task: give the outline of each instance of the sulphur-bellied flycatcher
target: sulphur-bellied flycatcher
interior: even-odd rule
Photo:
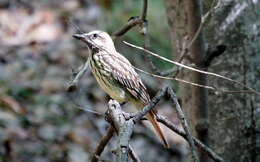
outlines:
[[[150,97],[145,87],[140,78],[128,60],[122,55],[116,51],[113,40],[111,38],[106,32],[100,31],[92,31],[92,32],[81,34],[75,34],[72,36],[84,42],[85,42],[91,51],[89,63],[93,73],[97,81],[102,89],[112,98],[120,102],[129,102],[135,104],[136,108],[141,109],[150,102]],[[166,140],[156,119],[156,111],[150,111],[146,116],[152,124],[163,143],[167,148],[168,145]]]

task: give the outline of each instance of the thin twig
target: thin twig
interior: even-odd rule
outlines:
[[[100,112],[89,109],[91,108],[84,107],[78,104],[73,101],[71,102],[73,102],[75,107],[88,113],[91,113],[98,116],[104,116],[104,114]]]
[[[219,90],[212,86],[201,85],[196,83],[191,82],[177,78],[171,77],[166,77],[150,73],[136,67],[132,65],[132,67],[138,71],[139,71],[145,74],[150,75],[154,77],[168,80],[174,80],[184,83],[199,87],[201,87],[213,90],[216,92],[221,92],[221,90]],[[118,59],[116,60],[123,63],[127,63],[125,61],[114,55],[110,54],[108,52],[105,54],[102,55],[110,55],[108,56],[115,58],[113,59]],[[140,48],[142,48],[141,46]]]
[[[112,35],[113,39],[116,39],[114,38],[119,37],[123,35],[131,29],[137,25],[144,25],[144,23],[146,23],[147,10],[148,4],[147,0],[143,0],[143,7],[141,15],[141,17],[137,16],[135,17],[131,17],[126,24],[122,26],[119,30],[115,31]]]
[[[194,86],[200,87],[212,90],[216,92],[217,91],[223,92],[221,90],[217,90],[215,87],[202,85],[195,83],[180,79],[181,78],[172,77],[162,76],[150,73],[136,67],[132,66],[132,67],[138,71],[139,71],[145,74],[158,78],[168,80],[173,80],[183,83],[188,84]]]
[[[105,147],[108,143],[109,141],[112,137],[114,133],[114,128],[111,126],[110,126],[107,131],[106,133],[101,139],[95,151],[91,160],[91,162],[98,162],[98,160]]]
[[[133,149],[131,145],[129,145],[129,154],[131,158],[133,161],[134,162],[141,162],[139,158]]]
[[[154,77],[167,80],[174,80],[179,82],[182,83],[188,84],[193,86],[205,88],[211,90],[212,90],[217,94],[228,94],[245,93],[250,93],[255,94],[255,92],[250,90],[231,91],[228,90],[218,89],[217,88],[213,86],[209,86],[203,85],[188,81],[175,77],[160,76],[160,75],[153,74],[143,70],[133,66],[132,67],[138,71],[142,72],[143,73],[151,76]]]
[[[149,104],[144,107],[143,110],[140,111],[136,113],[130,113],[126,116],[128,116],[128,118],[132,118],[136,121],[141,120],[147,120],[144,117],[145,114],[155,107],[158,102],[166,93],[170,87],[167,86],[167,87],[162,88],[152,100]],[[199,141],[199,140],[192,136],[189,136],[193,141],[197,147],[201,149],[203,151],[216,162],[223,162],[223,159],[218,155],[211,149]],[[176,133],[181,136],[185,139],[188,140],[188,135],[182,130],[177,127],[163,116],[157,114],[157,120]],[[176,97],[174,102],[175,104],[179,102],[177,102]],[[180,107],[180,105],[178,104],[179,109]]]
[[[168,76],[174,73],[175,71],[175,73],[179,70],[175,67],[173,67],[173,68],[165,70],[165,71],[160,72],[160,74],[158,75],[164,76]],[[174,76],[176,76],[175,74]]]
[[[199,158],[197,153],[196,150],[193,139],[192,138],[188,125],[188,124],[185,118],[184,113],[183,113],[179,104],[177,98],[174,93],[172,89],[169,86],[167,90],[167,91],[170,96],[170,97],[172,101],[175,105],[175,107],[178,117],[180,120],[185,131],[187,136],[187,140],[191,148],[192,155],[195,162],[199,162]]]
[[[188,53],[189,51],[189,50],[193,44],[197,39],[202,30],[202,29],[206,23],[206,22],[211,14],[220,6],[220,1],[218,0],[218,2],[215,7],[214,4],[213,6],[214,2],[212,2],[212,6],[208,12],[202,17],[199,27],[189,43],[187,45],[184,41],[184,47],[183,47],[181,52],[180,57],[177,62],[181,63],[182,61]],[[178,67],[175,74],[174,75],[175,78],[179,73],[182,68],[183,67]]]
[[[147,0],[143,0],[143,7],[141,19],[143,20],[142,29],[142,33],[144,37],[144,43],[143,48],[146,49],[150,47],[150,43],[148,29],[148,21],[146,19],[148,3]],[[152,59],[151,55],[145,55],[145,58],[148,62],[151,68],[151,70],[160,75],[161,75],[161,74],[160,70],[156,67],[152,60]]]
[[[76,75],[74,79],[70,82],[67,88],[67,92],[72,92],[76,90],[78,85],[78,83],[80,79],[83,75],[89,68],[88,66],[89,62],[89,59],[88,59],[83,66]]]
[[[200,24],[199,27],[189,43],[186,43],[184,42],[180,55],[180,57],[177,62],[181,63],[184,58],[187,54],[192,45],[198,37],[202,29],[205,25],[209,17],[220,5],[220,1],[218,0],[218,2],[215,6],[213,5],[212,6],[208,12],[203,16]],[[154,71],[158,74],[162,76],[167,76],[173,73],[173,72],[177,72],[172,76],[176,77],[181,69],[182,69],[181,67],[177,67],[177,70],[175,67],[171,69],[167,70],[169,71],[162,72],[159,70],[157,68],[153,63],[151,58],[149,57],[147,57],[150,65],[153,71]],[[211,3],[213,4],[215,3]]]
[[[136,70],[148,75],[158,78],[169,80],[174,80],[182,83],[189,84],[193,86],[201,87],[204,88],[212,90],[217,93],[221,93],[230,92],[225,90],[219,89],[215,88],[217,87],[212,86],[208,86],[195,83],[180,79],[181,78],[171,77],[162,76],[154,74],[153,74],[138,68],[134,66],[131,66]],[[247,91],[234,91],[232,92],[241,93],[252,93],[257,94],[259,93],[251,88],[253,90]],[[127,63],[118,57],[108,53],[108,52],[105,54],[102,55],[109,55],[115,59],[123,63]],[[234,80],[230,79],[238,84],[242,84],[244,86],[243,84]],[[196,70],[207,73],[211,73],[212,72],[210,72],[202,71],[197,69]],[[147,50],[143,48],[138,46],[136,47],[141,48],[145,50]],[[161,56],[158,56],[166,59],[168,59]],[[188,67],[194,69],[195,69],[195,68],[187,66]],[[123,43],[128,43],[128,42],[123,41],[125,42]],[[181,64],[181,65],[186,66],[186,65]],[[212,73],[212,74],[216,74],[214,73]],[[249,88],[251,87],[246,87]],[[131,44],[129,43],[131,45],[133,44]],[[134,44],[133,46],[135,46]],[[156,55],[158,55],[157,53]],[[169,61],[171,61],[170,59]],[[217,73],[216,75],[218,75]],[[223,75],[222,77],[224,77]]]
[[[139,46],[137,46],[125,41],[123,41],[125,44],[131,47],[144,51],[149,54],[154,56],[160,59],[165,61],[176,65],[190,70],[193,71],[194,71],[205,74],[214,76],[228,80],[233,81],[232,79],[226,77],[215,73],[203,71],[189,66],[185,65],[175,61],[173,61],[157,54],[141,47]]]
[[[202,30],[202,29],[206,23],[209,17],[220,5],[220,1],[218,0],[218,4],[217,2],[216,6],[212,5],[212,6],[208,12],[202,17],[201,22],[199,26],[199,27],[189,43],[186,45],[185,46],[182,50],[181,55],[178,61],[180,63],[181,63],[185,56],[188,52],[188,51],[191,47],[195,41],[195,39],[196,41],[198,37]],[[176,76],[178,72],[181,69],[179,69],[175,75]],[[213,2],[211,3],[213,4]]]
[[[131,19],[117,31],[116,31],[111,35],[114,37],[119,37],[123,35],[130,30],[130,29],[139,24],[142,24],[143,22],[143,20],[138,17],[136,17]]]
[[[198,139],[193,136],[192,138],[196,146],[199,148],[215,161],[218,162],[223,162],[223,159],[218,155],[210,148],[199,141]],[[181,136],[185,139],[187,140],[187,134],[182,130],[176,126],[170,121],[168,119],[161,115],[157,115],[157,121],[161,123],[176,133]]]
[[[146,18],[147,14],[148,0],[143,0],[143,8],[141,16],[142,21],[143,19],[142,29],[142,33],[144,37],[144,41],[143,48],[145,49],[150,47],[150,42],[148,34],[148,22]],[[150,55],[145,55],[145,57],[149,63],[150,66],[153,71],[158,72],[159,72],[159,71],[154,64],[153,65],[152,59]]]
[[[167,62],[171,63],[189,70],[198,72],[200,73],[209,75],[224,79],[237,84],[243,86],[243,87],[248,89],[255,93],[255,94],[260,95],[260,93],[253,89],[237,81],[221,75],[211,72],[209,72],[197,69],[180,63],[175,61],[173,61],[157,54],[141,47],[139,46],[134,45],[125,41],[123,41],[125,44],[131,47],[144,51],[149,54],[154,56]]]
[[[145,106],[142,110],[136,113],[133,118],[134,121],[137,122],[143,118],[148,112],[152,110],[155,106],[161,99],[165,94],[165,93],[167,89],[167,87],[163,87],[165,88],[162,88],[150,102],[149,104]]]
[[[180,114],[179,117],[180,119],[186,127],[186,129],[185,126],[183,126],[186,131],[187,131],[187,123],[182,112],[177,100],[171,88],[167,87],[165,87],[161,89],[148,105],[145,106],[142,110],[137,113],[133,114],[130,114],[129,117],[132,117],[134,120],[136,122],[143,119],[144,115],[154,108],[155,106],[159,101],[166,93],[168,90],[168,93],[170,93],[172,101],[173,101],[178,109],[178,114]],[[183,137],[188,141],[188,139],[190,140],[189,143],[194,146],[194,143],[202,150],[208,154],[212,159],[219,162],[223,161],[221,157],[220,157],[213,151],[198,140],[194,137],[189,134],[189,137],[187,134],[188,134],[181,130],[176,127],[168,121],[163,116],[159,115],[157,115],[158,121],[161,122],[175,132]],[[193,155],[195,150],[193,146]],[[194,156],[196,157],[196,152]]]
[[[68,25],[72,25],[78,32],[82,34],[85,33],[81,28],[80,30],[80,27],[76,25],[73,21],[74,20],[72,20],[68,18],[68,19],[65,20],[65,21]]]

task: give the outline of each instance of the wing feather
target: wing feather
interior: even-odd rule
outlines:
[[[107,64],[109,64],[113,78],[126,90],[136,99],[141,100],[143,104],[145,104],[149,103],[150,99],[149,95],[147,92],[147,90],[139,76],[134,69],[130,63],[125,57],[120,54],[116,54],[118,55],[112,55],[109,57],[104,57]]]

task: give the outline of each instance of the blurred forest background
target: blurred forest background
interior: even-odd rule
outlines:
[[[81,31],[87,32],[98,29],[106,31],[111,34],[116,31],[127,22],[130,17],[140,15],[142,8],[143,1],[139,0],[40,0],[0,0],[0,161],[7,162],[87,162],[92,155],[100,139],[109,126],[104,117],[82,110],[87,108],[101,113],[105,112],[109,98],[97,85],[96,81],[90,73],[86,73],[79,83],[80,89],[73,93],[66,92],[67,85],[73,77],[73,73],[87,60],[88,53],[84,44],[72,38],[72,35]],[[201,137],[199,133],[201,128],[196,127],[198,118],[191,108],[197,103],[193,100],[198,94],[192,90],[192,86],[168,81],[180,98],[184,110],[192,126],[193,134],[204,141],[226,161],[255,161],[260,160],[259,143],[260,139],[260,101],[259,96],[249,93],[224,93],[211,91],[207,92],[204,100],[207,107],[203,132],[207,137]],[[215,59],[211,64],[204,69],[229,77],[257,90],[260,91],[260,2],[256,0],[220,0],[220,6],[211,14],[203,28],[203,45],[206,52],[223,47],[227,50]],[[176,38],[186,39],[186,31],[185,6],[188,2],[183,1],[173,2],[169,0],[149,0],[147,13],[150,50],[170,59],[177,60],[180,43]],[[172,149],[164,149],[151,130],[137,123],[131,143],[134,149],[142,161],[157,162],[188,161],[189,148],[184,139],[163,127]],[[141,51],[131,48],[122,43],[122,39],[143,47],[144,39],[140,32],[140,28],[136,27],[115,41],[118,51],[128,58],[133,65],[149,72],[154,72],[149,65]],[[171,103],[165,99],[159,103],[158,108],[159,113],[166,116],[179,127],[181,127]],[[208,77],[208,84],[223,90],[237,91],[246,89],[233,83],[212,77]],[[153,97],[166,81],[141,74],[142,78]],[[101,161],[113,161],[113,156],[112,150],[116,148],[115,136],[101,156]],[[152,57],[155,66],[162,71],[174,67],[174,66]],[[205,1],[201,6],[204,14],[211,8],[213,0]],[[187,71],[180,74],[183,79],[192,81],[193,74]],[[128,104],[123,106],[126,111],[134,111],[133,107]],[[193,66],[192,59],[186,58],[182,62]]]

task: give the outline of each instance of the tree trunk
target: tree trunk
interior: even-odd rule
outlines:
[[[222,4],[219,10],[214,15],[211,20],[207,29],[208,31],[207,39],[211,45],[215,45],[218,43],[223,44],[227,46],[227,50],[224,55],[217,58],[213,63],[209,71],[211,71],[227,76],[259,91],[260,89],[260,57],[259,53],[260,47],[260,20],[260,7],[259,2],[237,0],[239,1],[230,1]],[[260,104],[259,97],[257,101],[255,95],[243,93],[219,94],[210,93],[209,106],[210,104],[210,131],[209,129],[210,144],[217,152],[221,154],[225,161],[250,162],[256,161],[256,151],[255,114],[256,106]],[[220,80],[214,82],[215,86],[230,90],[247,90],[242,87],[226,81]]]
[[[172,46],[173,50],[173,54],[177,60],[181,57],[181,52],[186,44],[186,46],[191,41],[198,29],[201,22],[202,6],[200,0],[188,1],[176,1],[166,0],[166,4],[168,20],[171,30]],[[186,116],[190,122],[190,124],[193,134],[205,144],[208,145],[208,119],[207,96],[208,93],[206,89],[183,84],[179,85],[182,103]],[[193,43],[187,54],[185,56],[182,62],[187,65],[193,65],[197,68],[203,70],[207,70],[204,63],[205,51],[205,47],[204,43],[203,32],[201,31],[197,38]],[[182,79],[202,85],[207,85],[206,75],[192,71],[182,70],[178,77]],[[207,161],[207,156],[200,152],[200,160],[204,162]]]
[[[260,147],[256,140],[260,140],[259,130],[260,126],[259,120],[256,115],[260,116],[259,110],[260,100],[259,96],[247,93],[216,93],[210,90],[209,97],[209,113],[207,110],[207,93],[204,89],[192,87],[193,86],[180,84],[180,92],[182,101],[182,105],[191,124],[193,131],[198,138],[207,143],[207,123],[209,122],[209,143],[211,147],[227,161],[255,162],[260,159],[258,148]],[[216,58],[211,64],[210,71],[220,74],[238,81],[259,91],[260,89],[260,57],[259,53],[260,49],[260,11],[260,1],[249,1],[239,0],[237,1],[222,1],[221,6],[212,16],[209,24],[204,27],[206,41],[210,48],[221,44],[227,46],[227,51],[222,55]],[[179,50],[185,40],[183,39],[187,36],[191,39],[200,22],[200,15],[201,11],[199,1],[177,1],[165,0],[169,25],[171,30],[173,54],[178,59],[180,54]],[[205,57],[203,38],[202,34],[193,45],[182,63],[189,65],[194,65],[198,68],[205,70],[202,62]],[[247,89],[225,80],[214,77],[208,77],[209,84],[223,90],[247,90]],[[179,76],[183,79],[201,84],[206,84],[206,79],[203,75],[185,70],[181,72]],[[211,5],[207,0],[204,6]],[[207,117],[208,112],[210,119],[208,121]],[[207,54],[210,54],[210,50],[207,50]],[[201,161],[206,160],[202,156]]]

